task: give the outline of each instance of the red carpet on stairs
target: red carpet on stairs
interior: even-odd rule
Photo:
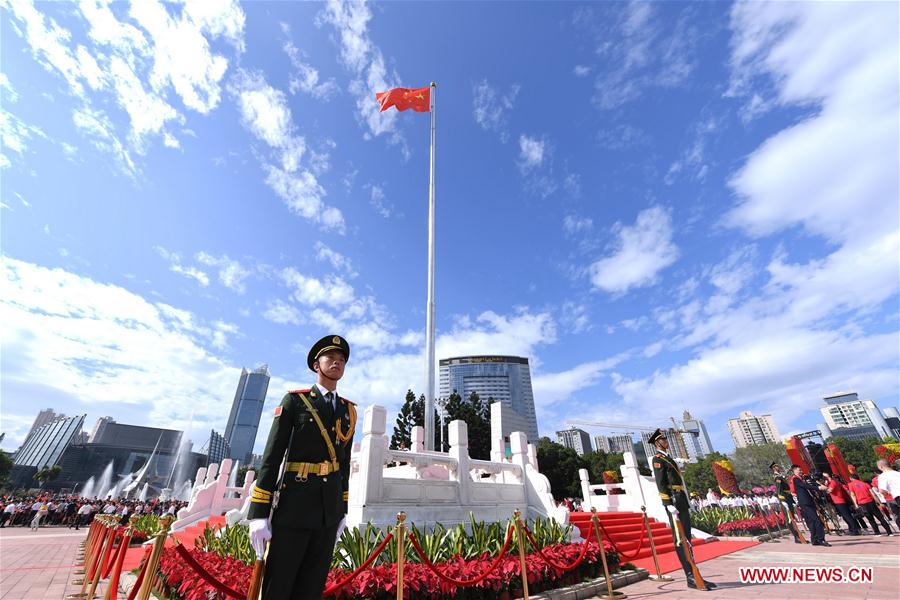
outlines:
[[[598,512],[597,515],[603,529],[604,537],[610,540],[619,552],[623,562],[631,562],[638,566],[652,571],[654,568],[648,540],[644,531],[642,514],[633,512]],[[650,525],[662,573],[681,568],[674,548],[674,539],[668,526],[651,518]],[[733,552],[756,544],[759,542],[720,542],[708,543],[703,539],[694,539],[693,544],[695,557],[698,562]],[[587,533],[592,513],[574,512],[570,514],[570,522],[577,527],[582,537]]]
[[[224,516],[213,516],[206,520],[202,520],[195,524],[173,534],[177,539],[189,549],[193,549],[196,538],[201,536],[207,524],[217,529],[225,527],[226,519]],[[123,565],[123,571],[127,572],[138,568],[145,552],[145,548],[143,545],[129,548],[127,552]],[[166,546],[171,546],[175,543],[167,538]]]

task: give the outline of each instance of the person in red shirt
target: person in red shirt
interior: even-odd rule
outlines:
[[[831,477],[831,473],[825,472],[823,475],[827,492],[836,509],[848,526],[850,535],[860,535],[859,525],[853,516],[849,507],[850,499],[840,482]]]
[[[852,474],[848,487],[855,506],[857,507],[863,517],[867,518],[873,530],[876,535],[887,536],[891,536],[891,528],[881,512],[877,507],[869,485],[860,479],[858,475]],[[881,523],[885,530],[885,534],[879,534],[879,531],[876,519]]]

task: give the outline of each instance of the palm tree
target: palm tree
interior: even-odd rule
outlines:
[[[45,484],[56,479],[61,472],[61,468],[58,464],[51,467],[44,467],[39,470],[33,475],[33,479],[37,481],[40,485],[39,489],[42,489]]]

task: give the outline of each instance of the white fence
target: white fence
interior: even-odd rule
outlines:
[[[172,530],[180,530],[212,516],[219,516],[233,509],[241,509],[249,495],[255,479],[255,472],[251,470],[247,471],[242,487],[228,485],[233,464],[232,459],[223,459],[220,471],[217,463],[210,464],[209,468],[203,467],[198,469],[192,490],[191,498],[187,506],[178,511],[176,520],[172,526]]]

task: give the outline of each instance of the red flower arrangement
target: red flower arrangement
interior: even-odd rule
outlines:
[[[469,588],[458,588],[443,581],[421,563],[406,563],[404,567],[404,596],[424,600],[451,597],[472,599],[479,598],[495,598],[501,593],[520,589],[520,565],[517,553],[510,552],[500,562],[496,570],[479,583]],[[553,567],[536,552],[526,555],[529,590],[535,592],[579,582],[585,578],[598,576],[601,570],[597,543],[591,540],[581,565],[568,572]],[[205,600],[215,596],[217,590],[208,584],[180,558],[174,548],[165,548],[160,561],[160,572],[171,596],[188,600]],[[372,566],[331,596],[337,600],[394,598],[396,585],[396,564]],[[190,550],[192,556],[212,575],[220,582],[240,593],[246,593],[252,571],[250,566],[236,559],[198,550]],[[471,579],[483,573],[493,561],[493,557],[485,554],[478,558],[469,560],[459,558],[437,565],[443,574],[456,579]],[[542,551],[557,564],[570,564],[578,559],[581,549],[581,544],[558,544],[545,547]],[[603,540],[609,566],[614,569],[618,564],[618,556],[609,542]],[[348,571],[336,569],[328,574],[326,588],[348,576]]]
[[[773,529],[784,524],[784,516],[780,513],[766,515],[765,520],[760,516],[726,522],[719,524],[717,528],[717,533],[725,535],[730,535],[753,534],[766,533],[766,522],[769,529]]]

